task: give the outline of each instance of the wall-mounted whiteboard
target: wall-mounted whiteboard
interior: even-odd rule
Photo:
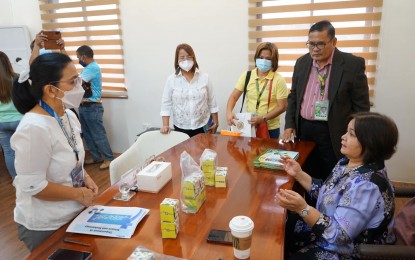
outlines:
[[[30,43],[31,43],[29,31],[26,26],[0,26],[0,50],[7,54],[12,64],[13,68],[17,73],[21,72],[24,67],[22,64],[27,65],[31,54]],[[24,62],[19,62],[19,64],[16,62],[20,59]]]

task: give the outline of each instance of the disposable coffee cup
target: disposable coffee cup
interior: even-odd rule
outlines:
[[[229,226],[231,230],[233,245],[234,252],[234,256],[239,259],[246,259],[250,257],[250,251],[252,236],[252,231],[254,227],[254,223],[249,217],[245,216],[236,216],[230,221]]]

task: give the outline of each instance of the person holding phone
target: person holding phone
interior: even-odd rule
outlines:
[[[163,135],[170,133],[170,116],[173,115],[174,121],[174,129],[187,134],[191,137],[200,133],[215,133],[219,125],[218,120],[218,113],[219,109],[213,91],[212,83],[208,75],[199,71],[199,67],[194,50],[190,45],[184,43],[178,45],[176,48],[174,65],[175,73],[169,76],[165,85],[161,105],[161,110],[160,114],[162,118],[163,125],[160,131]]]
[[[40,55],[47,53],[58,52],[68,55],[65,49],[65,44],[64,39],[60,37],[60,32],[56,31],[52,31],[47,33],[42,30],[38,34],[37,33],[35,38],[32,42],[30,46],[31,50],[32,50],[31,55],[29,61],[29,66],[33,61],[34,59]],[[58,38],[54,37],[52,37],[57,39],[51,39],[51,41],[55,41],[55,44],[51,44],[56,47],[53,48],[55,49],[46,49],[45,46],[45,42],[49,41],[48,36],[48,35],[52,35],[56,34],[57,32],[59,36]]]
[[[81,80],[71,59],[66,55],[58,53],[51,53],[38,56],[30,67],[30,72],[21,73],[18,79],[14,83],[13,101],[18,111],[24,115],[11,140],[11,145],[15,152],[15,166],[17,175],[13,183],[16,189],[16,205],[14,211],[14,220],[17,225],[19,239],[23,241],[28,249],[32,251],[58,229],[73,219],[86,206],[91,205],[93,200],[98,194],[98,187],[92,179],[83,168],[85,153],[81,136],[81,126],[75,115],[69,108],[75,108],[79,106],[84,92],[81,86]]]

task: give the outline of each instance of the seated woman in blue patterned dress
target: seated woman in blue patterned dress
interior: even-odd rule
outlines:
[[[393,224],[394,204],[394,193],[392,185],[388,178],[384,161],[390,158],[395,152],[398,139],[398,128],[390,118],[377,113],[363,112],[353,115],[346,132],[342,137],[341,144],[341,152],[345,157],[338,162],[330,175],[324,182],[313,178],[302,170],[300,166],[295,160],[286,157],[282,159],[286,172],[296,180],[313,198],[317,199],[316,208],[310,207],[301,195],[291,190],[280,190],[276,197],[276,201],[283,207],[298,214],[289,214],[286,227],[285,250],[286,259],[358,259],[357,247],[359,243],[382,244],[394,239],[390,228]]]

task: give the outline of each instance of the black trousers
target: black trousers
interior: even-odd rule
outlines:
[[[301,118],[299,128],[299,136],[300,140],[308,141],[312,141],[316,143],[316,147],[311,153],[303,166],[303,170],[313,177],[325,180],[331,172],[338,160],[333,150],[327,121],[312,121]],[[334,140],[340,142],[342,140]]]
[[[189,129],[182,129],[174,125],[175,132],[176,131],[182,132],[188,135],[190,136],[188,137],[192,137],[200,133],[204,133],[204,131],[203,127],[196,129],[193,130]]]

